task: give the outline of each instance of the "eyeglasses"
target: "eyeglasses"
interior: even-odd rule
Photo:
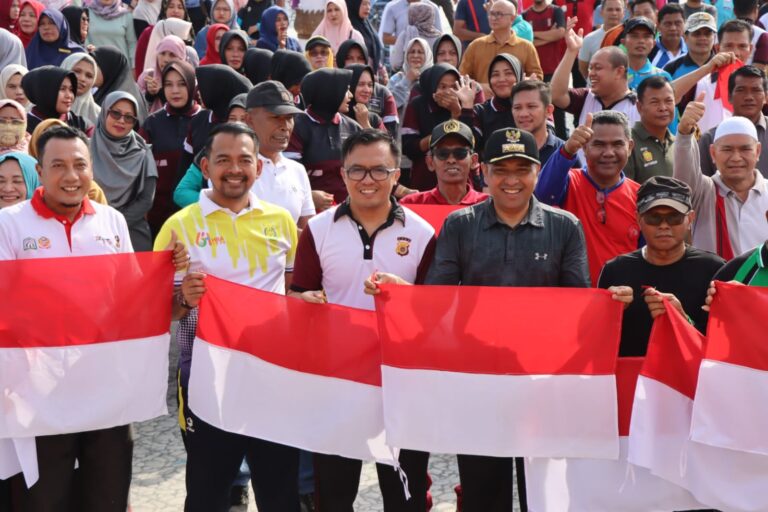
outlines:
[[[512,13],[507,13],[496,11],[491,11],[488,13],[490,18],[500,18],[508,16],[512,16]]]
[[[124,114],[120,112],[113,110],[108,110],[108,114],[113,120],[118,121],[122,119],[131,124],[135,123],[137,119],[136,117],[130,114]]]
[[[603,191],[597,191],[596,196],[596,200],[598,204],[598,209],[596,213],[598,221],[602,224],[606,224],[607,218],[607,214],[605,206],[606,197],[606,193]]]
[[[24,120],[19,119],[15,118],[6,118],[2,117],[1,119],[0,117],[0,124],[7,125],[20,126],[24,124]]]
[[[360,166],[354,166],[345,170],[347,177],[353,181],[363,181],[368,174],[374,181],[385,181],[397,169],[391,169],[384,167],[379,167],[367,168]]]
[[[687,215],[679,212],[674,212],[664,215],[657,213],[646,213],[641,216],[645,224],[652,226],[660,226],[664,221],[670,226],[680,226],[684,221],[686,216]]]
[[[463,160],[469,156],[470,152],[469,148],[442,148],[433,151],[432,153],[435,158],[442,161],[447,160],[452,156],[456,160]]]

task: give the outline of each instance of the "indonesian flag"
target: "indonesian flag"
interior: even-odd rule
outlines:
[[[495,456],[618,458],[619,452],[615,374],[622,308],[604,289],[512,288],[453,286],[383,286],[375,301],[382,345],[382,372],[387,443],[393,446],[439,453],[454,453]],[[553,316],[552,304],[567,304]]]
[[[530,512],[566,512],[571,511],[608,512],[657,512],[701,508],[701,506],[685,489],[653,475],[646,469],[627,463],[629,426],[637,378],[643,364],[643,357],[619,358],[616,370],[620,443],[621,449],[618,461],[580,458],[540,459],[526,459],[526,482],[528,505]]]
[[[656,318],[650,339],[645,363],[638,380],[631,421],[628,460],[632,463],[647,468],[654,474],[686,489],[700,502],[709,507],[731,511],[768,511],[768,457],[734,450],[718,448],[690,440],[691,422],[699,370],[703,357],[704,337],[669,303],[665,302],[667,313]],[[758,323],[765,318],[752,319],[754,329],[760,329]],[[752,403],[752,407],[758,411],[762,404]],[[742,396],[733,396],[732,400],[741,400]]]
[[[394,455],[384,444],[380,368],[380,351],[374,312],[329,304],[310,304],[302,300],[266,292],[207,276],[206,291],[201,302],[189,384],[189,405],[193,412],[206,422],[223,430],[313,451],[364,460],[390,461]]]
[[[444,222],[448,215],[454,211],[468,207],[464,205],[446,205],[424,204],[406,204],[402,206],[411,210],[430,224],[435,231],[435,235],[439,234]]]

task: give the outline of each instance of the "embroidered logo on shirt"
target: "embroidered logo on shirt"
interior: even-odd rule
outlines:
[[[225,240],[223,236],[219,236],[211,237],[208,232],[198,232],[196,236],[196,245],[201,248],[209,246],[214,247],[212,246],[224,245],[226,244]]]
[[[278,231],[276,227],[274,226],[267,226],[263,228],[264,235],[268,238],[278,238]]]
[[[403,257],[409,254],[411,239],[404,237],[398,237],[395,250],[398,255]]]
[[[653,160],[653,156],[651,152],[646,148],[642,148],[641,150],[643,158],[645,162],[650,162]]]
[[[37,242],[39,248],[42,249],[49,249],[51,246],[51,241],[46,237],[40,237]]]
[[[534,256],[536,261],[541,260],[539,259],[547,261],[548,255],[547,253],[543,253],[535,252]]]
[[[31,250],[36,250],[38,249],[36,240],[32,237],[28,237],[23,240],[23,249],[24,251]]]
[[[103,236],[97,235],[94,237],[97,242],[100,242],[106,245],[111,246],[113,245],[113,241],[111,236]],[[119,237],[115,237],[118,238],[119,240]]]

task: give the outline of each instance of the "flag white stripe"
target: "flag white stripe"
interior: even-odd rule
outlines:
[[[4,480],[22,471],[16,452],[13,441],[12,439],[0,439],[0,480]]]
[[[619,453],[615,375],[592,376],[570,375],[502,375],[472,374],[443,371],[403,369],[384,365],[382,371],[387,444],[395,446],[437,453],[455,453],[494,456],[563,457],[582,457],[616,459]]]

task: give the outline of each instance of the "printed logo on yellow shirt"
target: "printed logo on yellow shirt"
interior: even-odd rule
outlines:
[[[203,231],[201,232],[197,232],[196,237],[196,245],[201,248],[204,248],[209,246],[213,247],[221,245],[226,245],[226,242],[223,236],[217,236],[211,237],[208,232]]]

